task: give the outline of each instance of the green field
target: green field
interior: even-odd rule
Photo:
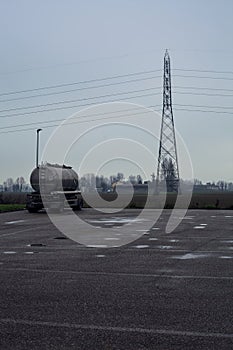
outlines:
[[[25,208],[25,204],[0,204],[0,212],[12,211],[21,210]]]

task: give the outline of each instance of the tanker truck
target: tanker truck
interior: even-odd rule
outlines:
[[[83,202],[79,187],[78,174],[69,166],[46,163],[35,168],[30,175],[30,183],[34,191],[27,195],[26,209],[27,209],[29,213],[35,213],[42,209],[58,211],[62,211],[65,207],[69,207],[75,210],[81,210]]]

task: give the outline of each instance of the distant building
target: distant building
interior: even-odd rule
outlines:
[[[219,192],[220,190],[219,186],[209,182],[205,184],[200,184],[194,185],[193,190],[193,192]]]

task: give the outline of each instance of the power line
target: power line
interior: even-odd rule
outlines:
[[[23,107],[19,107],[1,110],[0,109],[0,113],[4,112],[20,110],[35,108],[45,107],[49,106],[62,104],[71,103],[89,100],[100,98],[103,98],[113,96],[123,95],[127,94],[140,92],[158,89],[162,88],[160,87],[153,87],[144,89],[137,90],[133,90],[131,91],[114,93],[102,95],[91,97],[84,98],[71,100],[66,100],[55,102],[44,104],[29,106]]]
[[[78,121],[67,123],[60,126],[64,126],[72,124],[76,124],[89,122],[101,120],[106,120],[104,119],[110,120],[108,119],[112,117],[108,117],[110,116],[96,119],[91,119]],[[0,132],[0,134],[5,134],[17,132],[26,131],[35,130],[35,128],[26,128],[28,129],[13,130]],[[117,118],[122,118],[128,116],[126,117],[134,116],[138,114],[142,114],[154,112],[150,110],[151,111],[143,111],[143,112],[126,115],[125,114],[123,115],[117,116]],[[44,127],[44,126],[41,127],[45,128],[49,128],[58,126],[61,124],[52,124],[54,125],[49,125]],[[162,110],[161,109],[159,110],[153,110],[158,112]],[[38,126],[38,123],[37,124]]]
[[[161,71],[161,69],[156,70],[143,71],[131,73],[121,75],[107,76],[108,77],[94,79],[75,82],[70,83],[66,83],[54,85],[45,86],[36,88],[23,90],[14,91],[2,93],[1,92],[0,96],[4,96],[9,95],[24,93],[35,91],[39,91],[49,89],[59,88],[67,86],[71,86],[75,85],[86,84],[100,81],[104,81],[114,79],[122,78],[126,77],[152,73]]]
[[[126,74],[109,76],[106,77],[87,80],[71,82],[72,83],[65,83],[53,85],[43,86],[35,88],[29,89],[19,90],[1,93],[0,96],[7,96],[17,94],[26,93],[34,91],[39,91],[43,90],[59,88],[64,87],[76,85],[92,83],[95,82],[121,78],[139,75],[145,74],[149,74],[162,71],[162,69],[159,69],[155,70],[151,70],[135,72]],[[198,72],[220,74],[233,74],[233,71],[224,71],[210,70],[190,69],[186,69],[174,68],[173,71],[194,72]],[[195,78],[215,79],[228,80],[233,80],[233,78],[223,77],[200,76],[196,75],[183,75],[175,74],[174,77]]]
[[[196,109],[178,108],[174,108],[174,110],[179,111],[196,112],[209,113],[220,114],[224,114],[233,115],[233,112],[219,111],[210,110]],[[64,124],[64,126],[67,125],[80,123],[89,122],[107,119],[111,119],[111,117],[107,117],[95,119],[81,120]],[[0,134],[6,134],[11,133],[28,131],[35,130],[35,126],[34,128],[29,128],[16,130],[2,131],[1,130]],[[45,123],[47,123],[59,121],[64,121],[64,119],[57,119],[57,120],[41,122],[40,126],[44,128],[49,128],[58,126],[61,124],[55,124],[44,126]],[[145,114],[153,111],[142,111],[144,112],[130,114],[128,115],[123,115],[117,116],[117,118],[121,118],[130,116],[134,116],[138,114]],[[38,122],[34,123],[31,123],[14,126],[12,127],[17,127],[36,124],[38,127]],[[157,105],[155,106],[145,107],[147,108],[151,108],[159,106]],[[160,113],[161,109],[160,109],[158,110],[153,110]],[[4,128],[0,128],[0,129],[11,128],[9,127],[2,127]],[[107,113],[102,113],[105,114]]]
[[[190,75],[185,75],[175,74],[173,75],[172,76],[172,77],[176,77],[191,78],[209,79],[220,80],[232,81],[233,79],[233,78],[221,77],[216,77],[206,76]]]
[[[44,97],[49,96],[56,95],[73,92],[93,89],[106,87],[111,86],[119,85],[127,83],[132,83],[140,81],[150,80],[158,78],[161,78],[161,76],[154,76],[150,77],[142,78],[130,80],[106,84],[99,85],[95,86],[85,87],[74,89],[48,93],[42,94],[33,95],[15,98],[10,99],[0,100],[0,103],[23,100],[28,99],[40,97]],[[217,88],[205,87],[185,86],[173,86],[173,88],[180,89],[202,90],[220,91],[231,92],[233,91],[233,89]]]
[[[201,92],[203,93],[189,92],[179,92],[173,91],[173,94],[191,95],[206,96],[211,96],[226,97],[231,97],[232,99],[233,95],[231,94],[232,95],[228,94],[215,94],[207,93]]]
[[[223,71],[213,70],[209,70],[193,69],[186,69],[176,68],[171,69],[174,71],[195,72],[211,73],[218,74],[233,74],[233,71]]]
[[[202,105],[184,104],[179,104],[175,103],[174,106],[188,107],[201,108],[206,108],[223,109],[232,110],[232,112],[233,114],[233,106],[226,106],[206,105]],[[10,126],[0,127],[0,130],[5,129],[20,127],[25,126],[34,125],[38,125],[38,123],[48,123],[60,121],[64,121],[64,118],[60,119],[55,119],[48,121],[39,121],[28,123],[14,125]],[[123,110],[121,110],[121,112],[137,110],[139,108],[137,107],[138,108],[134,108]],[[149,106],[145,108],[152,108],[157,107],[160,105],[155,105],[153,106]],[[101,115],[106,113],[102,113],[100,114],[98,113],[97,115]],[[117,113],[115,112],[108,112],[108,114],[111,113]],[[95,115],[97,114],[91,115],[88,116],[97,116]],[[75,118],[77,117],[73,117],[70,119]],[[231,113],[231,112],[229,113],[230,115]]]
[[[70,117],[69,120],[76,119],[98,116],[102,115],[106,115],[115,114],[121,112],[131,112],[140,109],[142,109],[142,107],[137,107],[135,108],[125,109],[117,111],[108,112],[95,114],[82,115]],[[43,121],[39,121],[21,124],[14,125],[10,126],[0,127],[0,130],[4,129],[8,129],[26,126],[37,125],[40,123],[46,124],[51,123],[58,122],[62,122],[66,120],[63,118],[61,119],[56,119]],[[145,108],[153,108],[161,106],[159,105],[155,105],[153,106],[149,106]],[[134,115],[136,114],[135,112]],[[141,111],[140,113],[142,113]]]
[[[160,87],[150,87],[150,88],[135,90],[124,92],[113,93],[109,94],[101,95],[96,96],[70,100],[66,100],[55,102],[45,104],[35,105],[23,107],[19,107],[1,110],[0,109],[0,113],[7,112],[15,111],[26,110],[34,108],[39,108],[43,107],[54,106],[64,104],[68,104],[78,102],[104,98],[114,96],[119,96],[126,95],[134,93],[149,91],[153,90],[160,89]],[[57,110],[62,109],[80,107],[86,106],[86,103],[85,105],[75,106],[70,106],[57,108],[45,109],[34,111],[20,113],[8,114],[0,116],[0,118],[6,118],[19,116],[33,114],[41,112],[48,112]],[[175,94],[201,96],[210,96],[216,97],[214,96],[225,97],[232,97],[232,95],[226,94],[216,94],[201,92],[203,93],[191,92],[174,91],[173,93]],[[142,97],[141,95],[139,96],[133,96],[130,98]],[[161,93],[154,93],[154,95],[158,95]],[[149,95],[142,95],[145,96],[151,96]],[[115,99],[114,102],[116,102]],[[124,97],[123,100],[125,99]]]
[[[233,89],[217,88],[207,87],[203,87],[187,86],[174,86],[171,88],[180,89],[185,89],[200,90],[222,91],[231,92],[233,91]]]
[[[193,107],[208,108],[224,109],[232,109],[233,112],[233,106],[229,107],[225,106],[216,106],[210,105],[212,106],[206,105],[197,105],[187,104],[189,105],[185,104],[174,104],[172,105],[178,106]]]
[[[106,84],[99,85],[95,86],[85,87],[75,89],[67,90],[60,91],[42,94],[33,95],[15,98],[10,99],[0,100],[0,103],[4,103],[6,102],[22,100],[34,98],[41,97],[56,95],[73,92],[78,91],[88,90],[92,89],[101,88],[105,87],[118,85],[132,83],[140,81],[150,80],[152,79],[161,78],[161,76],[153,76],[151,77],[141,78],[130,80],[123,81]]]
[[[112,102],[120,102],[126,100],[137,98],[146,97],[151,96],[160,95],[160,93],[152,93],[150,94],[145,94],[128,97],[122,98],[119,101],[119,99],[103,101],[99,102],[82,104],[81,105],[69,106],[53,108],[49,109],[45,109],[23,113],[19,113],[1,116],[0,117],[1,118],[8,118],[18,116],[28,116],[34,114],[45,112],[48,112],[62,110],[77,108],[82,107],[92,106],[94,105],[107,103]]]
[[[226,114],[233,115],[233,112],[219,111],[208,110],[198,109],[181,109],[175,108],[174,110],[182,111],[195,112],[211,113],[218,114]]]

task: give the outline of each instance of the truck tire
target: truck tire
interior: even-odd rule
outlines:
[[[31,213],[37,213],[38,211],[38,209],[34,208],[27,208],[28,212]]]
[[[77,205],[72,208],[74,212],[75,211],[81,211],[83,207],[83,200],[80,200],[78,205]]]

